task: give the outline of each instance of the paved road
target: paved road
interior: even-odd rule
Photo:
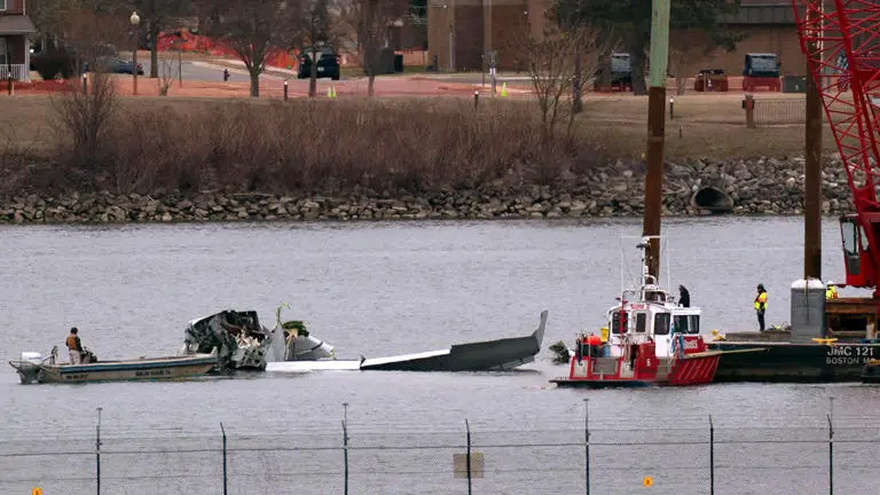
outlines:
[[[197,81],[222,81],[222,66],[209,63],[203,61],[185,60],[185,59],[180,62],[184,83],[188,80]],[[249,82],[249,77],[246,70],[242,67],[229,67],[230,82]],[[149,77],[151,64],[148,55],[145,60],[140,53],[138,62],[143,66],[146,77]],[[265,74],[261,77],[275,77],[269,74]],[[178,63],[175,58],[174,63]],[[176,66],[174,70],[176,74]]]
[[[188,80],[199,81],[222,81],[222,68],[228,65],[230,73],[230,82],[248,82],[249,78],[247,72],[240,62],[234,61],[188,60],[184,57],[181,63],[184,82]],[[487,74],[484,79],[483,74],[477,73],[445,74],[441,73],[426,73],[419,76],[433,80],[453,83],[472,84],[481,84],[484,80],[487,87],[491,84],[491,80]],[[530,85],[530,79],[526,73],[501,73],[496,77],[498,86],[505,82],[509,85]],[[284,69],[271,69],[260,77],[263,78],[271,78],[283,80],[286,75]],[[145,70],[145,75],[149,76],[150,68],[149,52],[140,52],[139,61]],[[295,80],[296,76],[293,72],[286,76]],[[173,63],[177,63],[176,57]]]

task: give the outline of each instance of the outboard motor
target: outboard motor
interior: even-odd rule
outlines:
[[[42,364],[43,360],[41,353],[37,352],[21,352],[20,357],[20,361],[38,365]]]

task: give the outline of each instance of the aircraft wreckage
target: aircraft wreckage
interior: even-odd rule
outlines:
[[[218,365],[215,372],[227,373],[239,370],[290,372],[332,370],[463,371],[509,370],[533,361],[542,344],[548,312],[541,312],[538,328],[527,336],[453,345],[447,349],[413,354],[369,359],[337,360],[333,346],[311,335],[301,321],[280,322],[280,306],[276,313],[276,326],[270,330],[261,324],[256,311],[249,310],[243,311],[228,310],[192,321],[186,326],[182,354],[210,353],[215,347],[218,351]]]

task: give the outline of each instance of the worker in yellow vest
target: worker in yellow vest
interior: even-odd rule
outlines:
[[[762,332],[765,330],[765,318],[764,320],[767,304],[767,292],[763,284],[758,284],[757,289],[757,295],[754,301],[754,305],[757,315],[759,327],[759,331]]]
[[[827,284],[826,293],[825,292],[826,298],[827,299],[835,299],[839,297],[838,292],[836,288],[836,286],[833,282],[829,281]]]

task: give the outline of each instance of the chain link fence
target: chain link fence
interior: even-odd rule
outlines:
[[[594,426],[580,430],[479,431],[442,432],[428,431],[366,432],[361,425],[343,432],[307,432],[307,422],[279,423],[279,435],[246,435],[227,430],[210,436],[165,435],[152,438],[103,437],[98,452],[95,438],[74,438],[45,441],[0,441],[0,494],[28,494],[38,486],[44,495],[117,494],[121,495],[214,493],[223,494],[490,494],[631,494],[641,492],[688,494],[783,494],[880,493],[880,428],[860,427],[830,428],[803,427],[714,429],[708,420],[703,428],[605,428]]]
[[[754,121],[757,126],[777,125],[788,124],[803,124],[805,121],[806,109],[806,98],[800,98],[792,99],[788,98],[756,98],[754,101]]]

